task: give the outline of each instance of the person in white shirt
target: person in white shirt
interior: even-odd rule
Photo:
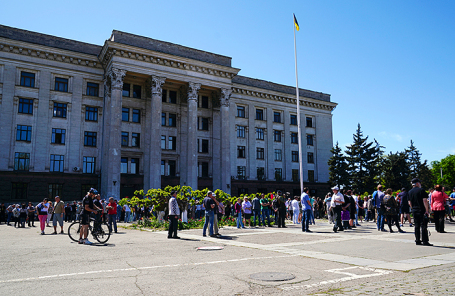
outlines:
[[[130,222],[131,209],[126,203],[123,207],[125,211],[125,221],[123,222],[128,223]]]
[[[341,214],[342,204],[344,203],[344,199],[343,195],[339,192],[339,190],[338,186],[336,186],[332,188],[333,193],[331,202],[331,206],[333,210],[334,218],[335,223],[334,224],[333,231],[335,232],[344,230],[341,221]]]
[[[299,205],[299,197],[296,196],[296,198],[295,196],[293,201],[292,199],[291,205],[293,213],[293,223],[295,224],[299,224],[299,216],[300,212]]]

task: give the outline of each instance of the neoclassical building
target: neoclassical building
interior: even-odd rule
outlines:
[[[243,193],[268,192],[281,189],[294,194],[299,194],[297,118],[295,88],[239,75],[240,69],[233,68],[229,57],[114,30],[103,46],[95,45],[0,25],[0,198],[1,202],[37,201],[49,196],[62,195],[64,200],[81,199],[89,187],[99,188],[103,197],[112,196],[119,198],[132,195],[135,190],[164,187],[168,185],[186,185],[197,188],[221,189],[234,195]],[[336,106],[328,94],[300,89],[300,106],[304,175],[304,181],[316,196],[325,194],[328,188],[328,161],[332,144],[332,111]]]

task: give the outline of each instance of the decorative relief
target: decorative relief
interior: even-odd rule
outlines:
[[[126,74],[126,70],[119,69],[115,68],[111,68],[111,69],[108,73],[108,75],[110,79],[111,89],[122,90],[123,88],[123,78],[124,78]]]
[[[162,94],[162,86],[164,83],[166,79],[165,77],[155,76],[151,76],[151,88],[152,96],[161,96]]]
[[[201,84],[199,83],[189,82],[188,87],[188,101],[196,101],[197,103],[198,97],[198,92],[201,87]]]
[[[106,77],[104,80],[104,93],[105,97],[111,97],[111,83],[110,78],[111,77],[107,76]]]
[[[73,64],[77,64],[97,68],[102,68],[102,65],[97,63],[97,61],[91,60],[82,59],[75,57],[68,57],[64,55],[60,55],[49,52],[43,52],[39,50],[36,50],[32,48],[27,48],[16,46],[12,46],[5,44],[0,44],[0,51],[4,51],[14,53],[51,60],[55,60],[63,62]]]
[[[231,89],[223,88],[221,90],[220,102],[221,106],[228,107],[229,107],[230,101],[230,97],[232,93],[232,91]]]

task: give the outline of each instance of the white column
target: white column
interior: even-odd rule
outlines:
[[[188,127],[187,160],[187,186],[189,186],[194,190],[198,190],[198,174],[197,176],[198,168],[197,134],[197,122],[198,118],[197,113],[198,91],[202,85],[198,83],[189,82],[188,93],[188,122],[187,129]]]

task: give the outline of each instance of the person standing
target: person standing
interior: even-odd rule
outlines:
[[[81,226],[79,244],[84,244],[89,245],[93,244],[87,239],[88,233],[88,228],[90,221],[90,213],[98,214],[96,213],[98,212],[95,207],[93,200],[98,193],[97,189],[91,188],[87,195],[83,198],[82,205],[83,211],[82,209]]]
[[[219,219],[219,214],[225,209],[222,209],[219,207],[223,205],[221,204],[220,206],[220,202],[217,201],[215,193],[212,193],[212,198],[216,205],[214,209],[214,221],[213,225],[214,229],[214,235],[218,237],[221,236],[219,233],[218,223]]]
[[[60,233],[63,234],[64,233],[63,228],[63,217],[65,209],[64,203],[61,200],[59,196],[56,196],[55,199],[54,207],[53,224],[54,230],[53,234],[57,234],[57,221],[61,228],[61,229]]]
[[[242,220],[242,202],[241,198],[238,198],[238,199],[234,206],[234,210],[237,216],[236,223],[237,221],[237,228],[240,228],[240,225],[243,228],[245,228]]]
[[[331,206],[332,197],[332,193],[328,193],[324,201],[326,205],[327,216],[328,218],[328,223],[330,224],[334,223],[333,216],[333,212]]]
[[[401,192],[398,195],[400,199],[401,223],[400,227],[401,226],[402,228],[405,222],[405,217],[408,220],[410,225],[408,226],[412,227],[414,225],[411,223],[410,210],[408,200],[408,193],[406,190],[406,188],[402,188]]]
[[[392,227],[392,223],[395,223],[397,227],[399,232],[402,233],[404,232],[400,227],[398,220],[398,204],[395,199],[392,193],[392,189],[390,188],[386,190],[386,193],[383,200],[384,207],[384,211],[387,221],[390,233],[393,233]]]
[[[117,204],[113,197],[109,197],[109,203],[106,208],[107,208],[108,212],[108,221],[109,231],[112,232],[112,223],[114,226],[114,232],[117,233]]]
[[[13,211],[16,206],[15,204],[12,204],[8,206],[6,210],[7,212],[7,225],[10,226],[11,226],[10,222],[13,217]]]
[[[203,202],[205,209],[205,220],[203,228],[203,236],[205,237],[206,236],[207,226],[209,229],[209,233],[210,237],[216,237],[214,234],[214,212],[216,204],[215,203],[212,198],[213,192],[209,191],[203,201]]]
[[[414,217],[416,245],[420,245],[433,246],[429,242],[428,230],[427,229],[429,218],[429,210],[428,197],[424,189],[421,188],[421,184],[419,178],[415,178],[411,180],[413,188],[408,192],[409,200],[409,204],[412,211]]]
[[[265,219],[267,216],[267,223],[268,227],[272,227],[270,223],[270,200],[266,197],[264,193],[261,194],[261,199],[260,199],[262,215],[263,226],[266,226],[265,221],[266,221]]]
[[[299,201],[299,197],[297,196],[295,196],[291,203],[292,210],[293,214],[293,223],[295,224],[299,224],[299,216],[300,212]]]
[[[29,206],[27,207],[28,219],[28,226],[31,227],[35,227],[34,223],[35,219],[35,208],[31,202],[29,202]]]
[[[377,188],[377,192],[376,190],[373,194],[373,198],[376,206],[377,214],[377,230],[380,231],[385,231],[384,226],[384,212],[382,204],[383,199],[385,194],[382,191],[382,185],[378,185]]]
[[[311,218],[312,206],[309,195],[308,196],[309,188],[305,187],[302,194],[301,195],[302,215],[302,231],[305,232],[311,232],[309,229],[309,223]]]
[[[46,197],[36,208],[37,212],[38,212],[38,216],[40,223],[41,235],[44,235],[45,233],[46,222],[48,214],[49,205],[48,200]]]
[[[435,190],[432,195],[431,204],[431,208],[434,214],[434,218],[435,226],[436,231],[440,233],[445,233],[444,228],[445,207],[445,203],[449,198],[443,190],[441,185],[436,185]]]
[[[257,225],[261,226],[261,205],[260,200],[256,194],[252,201],[253,218],[253,225],[255,226]],[[257,224],[256,220],[258,219],[258,224]],[[264,225],[265,227],[265,223],[263,223]]]
[[[50,201],[48,201],[48,213],[46,222],[46,226],[49,227],[50,227],[49,223],[52,216],[54,210],[53,205],[54,204]]]
[[[278,216],[278,221],[277,223],[279,228],[282,227],[282,228],[286,228],[285,222],[286,214],[286,209],[285,198],[282,194],[282,191],[278,189],[276,198],[278,203],[278,212],[277,210]]]
[[[125,204],[123,207],[123,208],[125,212],[124,219],[124,223],[129,223],[130,221],[131,210],[129,206],[127,205],[129,204]],[[157,219],[160,221],[162,218],[161,216],[161,219]],[[163,217],[164,215],[164,210],[163,212]]]
[[[181,238],[177,236],[178,222],[178,218],[180,214],[180,211],[176,197],[177,193],[176,191],[171,191],[171,196],[169,200],[169,213],[168,218],[169,216],[169,222],[168,239],[179,239]]]
[[[248,197],[245,196],[244,198],[244,202],[242,204],[242,208],[244,215],[244,225],[246,225],[247,220],[250,228],[251,228],[251,219],[252,209],[252,205],[249,200]]]
[[[331,205],[333,212],[334,217],[333,218],[335,222],[334,223],[333,231],[335,232],[344,230],[342,225],[341,218],[342,204],[344,203],[344,199],[343,195],[339,192],[339,188],[340,187],[336,186],[332,188],[333,193],[331,201]]]

